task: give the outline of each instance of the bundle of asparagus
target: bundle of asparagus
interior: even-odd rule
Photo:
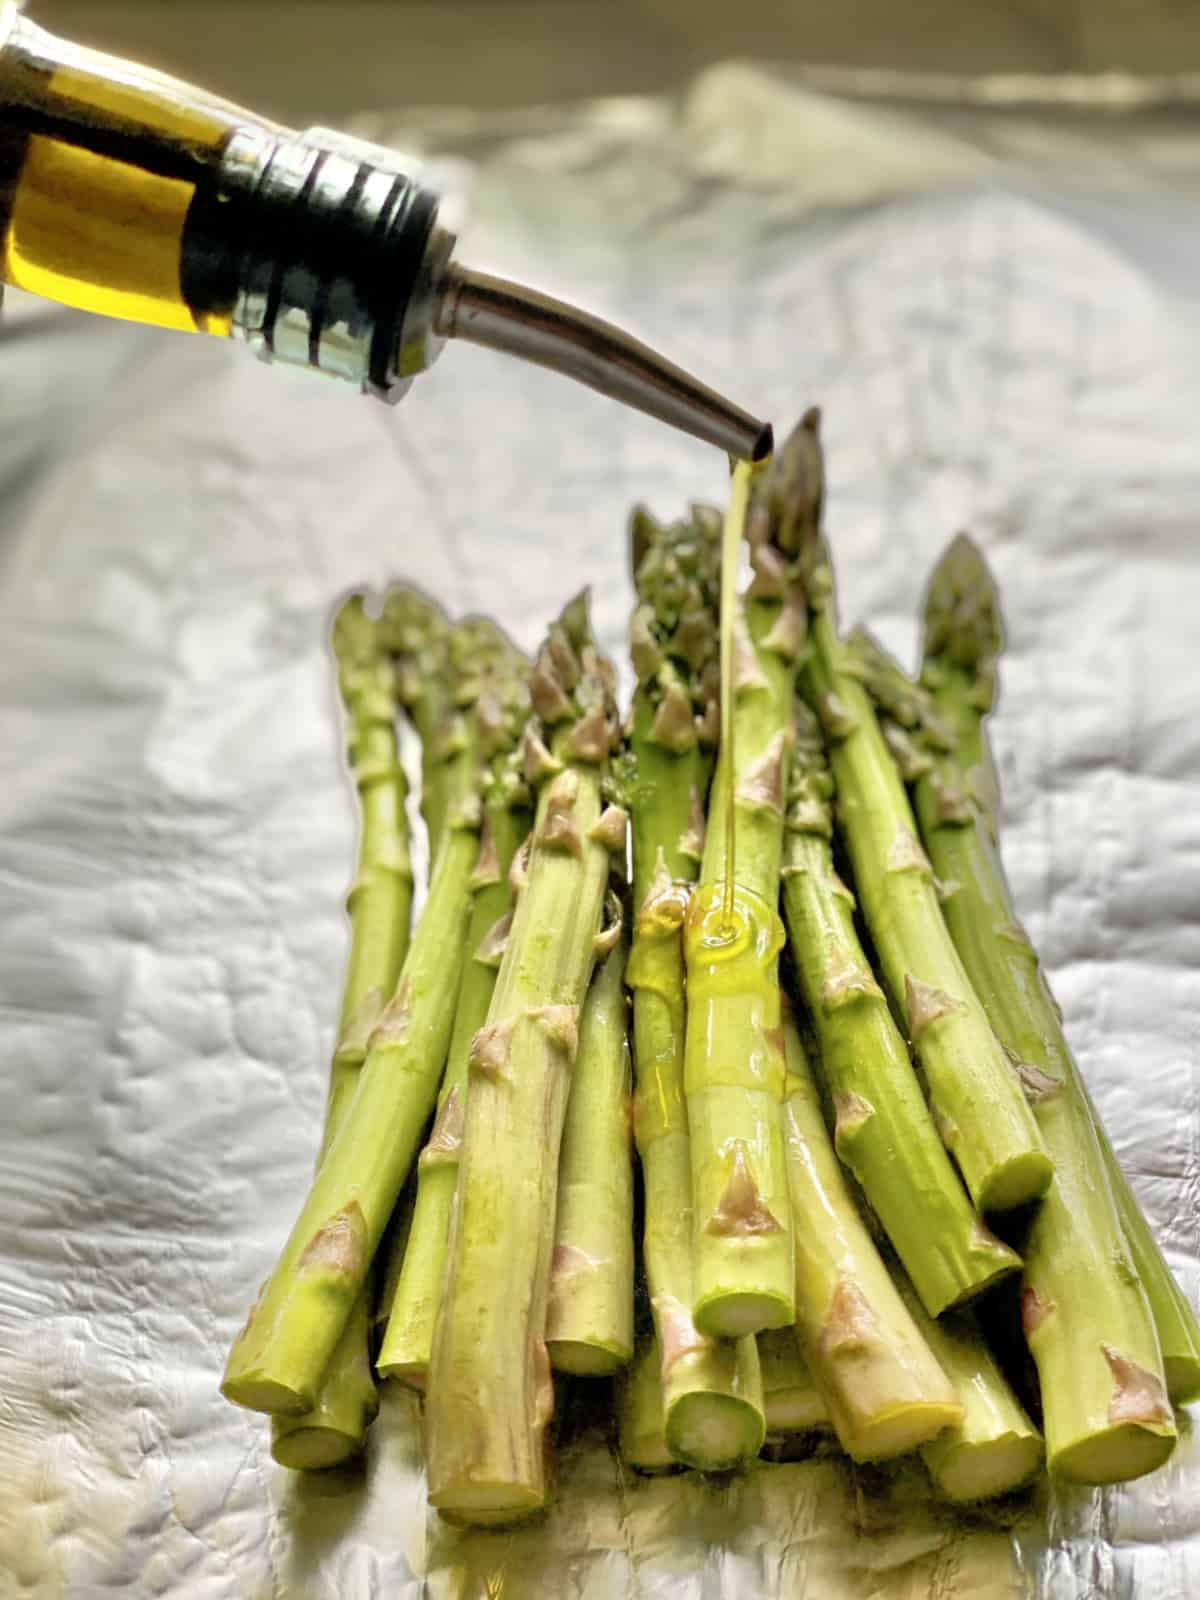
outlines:
[[[1169,1456],[1176,1435],[1169,1401],[1194,1398],[1200,1378],[1196,1320],[1165,1265],[1100,1127],[1032,945],[1019,924],[995,846],[996,788],[982,724],[993,698],[1000,631],[994,588],[983,560],[969,540],[958,538],[933,574],[926,603],[924,686],[908,684],[898,666],[863,632],[851,641],[859,674],[896,726],[891,744],[903,752],[926,848],[945,889],[945,922],[1032,1108],[1055,1165],[1055,1180],[1031,1222],[1024,1245],[1023,1321],[1039,1376],[1049,1464],[1055,1474],[1087,1483],[1121,1481],[1147,1473]],[[1164,1361],[1173,1358],[1169,1385]]]
[[[1200,1397],[1200,1329],[1115,1161],[1001,871],[997,842],[998,794],[985,732],[1001,637],[994,588],[975,547],[956,540],[929,584],[922,679],[915,683],[863,632],[839,637],[822,515],[824,476],[817,412],[808,412],[765,474],[736,479],[728,518],[701,506],[671,525],[633,514],[633,707],[620,731],[613,668],[594,643],[583,596],[552,625],[532,669],[491,622],[453,622],[415,590],[393,589],[375,622],[355,595],[340,610],[333,635],[362,815],[349,964],[318,1171],[297,1223],[229,1358],[224,1393],[272,1416],[275,1457],[294,1468],[327,1466],[359,1450],[376,1402],[369,1364],[371,1262],[392,1219],[378,1371],[423,1393],[429,1499],[449,1519],[492,1526],[537,1513],[551,1494],[557,1386],[616,1375],[620,1453],[636,1471],[722,1470],[823,1445],[868,1462],[919,1452],[935,1493],[954,1504],[1010,1493],[1038,1473],[1101,1484],[1149,1473],[1174,1447],[1174,1404]],[[408,942],[412,881],[395,720],[402,712],[418,732],[432,873],[421,918]],[[993,1287],[1018,1275],[1046,1443],[992,1353]],[[744,519],[753,578],[739,597],[732,563]],[[636,1248],[631,1124],[641,1175],[643,1226]]]

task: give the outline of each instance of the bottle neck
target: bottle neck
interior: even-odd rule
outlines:
[[[191,304],[232,299],[232,333],[265,359],[309,367],[353,383],[379,398],[394,401],[439,352],[443,341],[435,330],[435,306],[455,239],[437,223],[438,198],[410,177],[390,153],[318,129],[298,135],[238,130],[226,145],[210,207],[195,207],[184,240],[185,292]],[[223,236],[234,244],[233,251],[212,248]]]

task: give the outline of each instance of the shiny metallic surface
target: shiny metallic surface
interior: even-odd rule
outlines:
[[[222,191],[227,199],[247,197],[256,193],[276,145],[276,137],[251,128],[240,128],[233,134],[222,155],[221,170]],[[234,338],[251,346],[255,353],[261,353],[264,347],[270,276],[260,267],[251,262],[239,283],[232,314],[232,333]]]
[[[0,359],[0,1596],[48,1600],[1078,1600],[1194,1600],[1200,1593],[1200,1436],[1194,1407],[1170,1465],[1142,1483],[954,1514],[936,1504],[916,1467],[888,1475],[821,1455],[723,1481],[634,1479],[578,1390],[566,1406],[556,1506],[542,1522],[501,1534],[454,1531],[426,1512],[417,1402],[388,1392],[363,1470],[298,1481],[271,1462],[266,1424],[219,1397],[223,1358],[293,1219],[316,1156],[343,963],[356,818],[326,637],[334,604],[350,586],[415,581],[456,613],[487,610],[532,649],[550,617],[582,585],[629,694],[627,509],[640,500],[664,518],[727,492],[720,453],[524,361],[463,344],[394,411],[209,339],[175,337],[60,311],[9,292]],[[647,331],[713,386],[748,398],[785,428],[811,401],[822,403],[842,620],[870,622],[911,663],[924,573],[954,530],[970,526],[996,567],[1009,630],[995,725],[1007,870],[1116,1148],[1194,1304],[1200,1297],[1200,723],[1196,417],[1200,414],[1200,143],[1194,119],[945,114],[839,101],[729,66],[674,100],[607,103],[504,120],[446,115],[425,127],[373,118],[370,137],[454,156],[474,177],[462,255]]]
[[[436,224],[428,242],[414,287],[406,305],[396,336],[394,366],[401,379],[410,378],[432,365],[444,348],[446,335],[437,322],[450,275],[455,271],[450,260],[456,243],[455,235]]]
[[[323,287],[308,262],[281,262],[280,283],[280,312],[272,329],[273,358],[303,366],[312,365],[311,350],[314,313]],[[309,202],[314,212],[325,215],[335,212],[351,193],[361,164],[345,156],[324,151],[310,186]],[[369,358],[370,327],[364,323],[360,329],[361,360],[364,365]],[[333,375],[342,377],[343,369],[335,365]]]
[[[771,449],[771,429],[621,329],[577,307],[519,284],[456,265],[450,268],[438,310],[437,327],[446,337],[457,337],[546,367],[710,444],[736,458],[762,459]]]

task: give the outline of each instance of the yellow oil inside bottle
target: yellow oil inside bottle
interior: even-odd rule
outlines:
[[[190,305],[182,282],[185,232],[198,191],[213,188],[223,147],[236,127],[264,125],[248,114],[163,75],[54,38],[8,7],[0,7],[0,275],[8,284],[89,312],[170,328],[228,336],[232,306]]]
[[[199,324],[182,298],[179,274],[183,232],[193,189],[181,181],[161,178],[87,151],[35,136],[29,142],[3,241],[3,277],[11,285],[84,311],[194,332]],[[228,333],[228,322],[208,331]],[[95,209],[97,196],[102,197],[102,210]]]

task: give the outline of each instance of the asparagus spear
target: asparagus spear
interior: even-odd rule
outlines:
[[[525,884],[519,896],[486,1024],[474,1038],[470,1060],[471,1082],[444,1292],[437,1319],[426,1412],[427,1468],[430,1503],[456,1520],[489,1524],[508,1522],[542,1508],[547,1498],[546,1430],[555,1406],[544,1332],[560,1146],[570,1070],[577,1048],[579,1015],[596,951],[611,849],[624,849],[625,813],[604,806],[601,789],[616,734],[612,669],[592,643],[583,596],[567,608],[540,654],[530,684],[537,719],[526,732],[527,771],[540,790]]]
[[[913,815],[864,687],[850,672],[833,621],[829,567],[820,568],[823,552],[814,550],[815,578],[809,587],[812,645],[804,675],[804,688],[832,743],[831,763],[839,800],[839,814],[861,904],[897,1012],[904,1017],[917,1058],[923,1067],[939,1132],[957,1162],[975,1204],[981,1211],[1010,1209],[1043,1194],[1054,1172],[1020,1085],[996,1039],[946,929],[927,858],[917,842]]]
[[[564,1125],[558,1178],[558,1200],[546,1322],[546,1344],[554,1370],[581,1375],[608,1375],[627,1365],[633,1355],[633,1179],[629,1108],[631,1066],[627,1034],[628,1010],[624,981],[628,949],[623,907],[614,893],[611,910],[617,941],[599,966],[585,1000]]]
[[[1041,1437],[1010,1388],[988,1348],[971,1309],[956,1310],[937,1320],[929,1317],[903,1271],[896,1268],[895,1282],[923,1337],[952,1384],[964,1411],[963,1422],[947,1429],[923,1447],[920,1453],[938,1491],[951,1502],[966,1503],[995,1498],[1023,1486],[1037,1474],[1045,1455]]]
[[[762,1332],[758,1337],[768,1436],[819,1430],[830,1427],[829,1410],[802,1356],[795,1327]]]
[[[630,631],[637,677],[624,787],[632,818],[634,939],[627,977],[632,992],[636,1075],[634,1130],[642,1168],[644,1207],[643,1258],[659,1350],[665,1438],[674,1459],[709,1471],[726,1470],[759,1451],[765,1430],[757,1347],[753,1336],[718,1342],[699,1333],[692,1320],[692,1203],[687,1111],[684,1095],[685,977],[681,929],[703,849],[704,806],[711,774],[714,727],[720,518],[696,511],[688,521],[661,528],[644,512],[636,512],[630,528],[638,603]]]
[[[647,1475],[659,1475],[679,1470],[680,1464],[668,1447],[664,1423],[664,1403],[661,1373],[662,1357],[656,1336],[651,1331],[639,1344],[630,1367],[619,1381],[617,1402],[621,1458],[634,1470]]]
[[[907,1453],[963,1421],[963,1408],[894,1286],[849,1193],[827,1133],[814,1081],[793,1019],[788,1014],[783,1023],[788,1074],[783,1115],[792,1206],[799,1223],[795,1231],[797,1328],[802,1353],[844,1449],[858,1461],[886,1459]]]
[[[398,753],[396,730],[397,699],[393,672],[381,646],[380,626],[365,613],[361,594],[346,599],[335,618],[332,637],[340,690],[349,722],[348,758],[359,796],[361,819],[357,874],[347,900],[351,939],[338,1034],[332,1063],[321,1155],[328,1149],[351,1099],[366,1052],[367,1039],[394,986],[408,941],[413,883],[405,806],[406,784]],[[359,1296],[326,1373],[315,1408],[301,1416],[272,1421],[272,1455],[282,1466],[310,1470],[337,1464],[360,1452],[378,1403],[369,1363],[367,1304]]]
[[[832,784],[819,728],[812,710],[801,701],[795,708],[796,740],[787,816],[783,898],[795,971],[820,1042],[820,1063],[836,1115],[835,1144],[883,1225],[932,1316],[972,1296],[1019,1267],[1020,1259],[985,1227],[975,1213],[933,1125],[904,1044],[857,936],[853,898],[836,873],[833,855]]]
[[[925,846],[946,889],[945,916],[959,953],[1032,1106],[1056,1176],[1031,1223],[1025,1253],[1022,1311],[1026,1336],[1039,1373],[1050,1471],[1076,1481],[1100,1483],[1132,1479],[1156,1468],[1173,1449],[1175,1431],[1152,1313],[1129,1256],[1085,1095],[1036,955],[1017,922],[998,858],[955,753],[926,752],[926,770],[916,777],[916,802]],[[926,640],[928,677],[952,681],[981,666],[969,691],[981,711],[991,700],[997,621],[986,568],[959,545],[931,585],[962,584],[973,566],[974,591],[956,608],[934,608]],[[855,644],[862,674],[879,681],[901,670],[861,639]]]
[[[312,1408],[324,1372],[366,1276],[432,1109],[448,1045],[466,938],[470,879],[478,852],[480,817],[478,754],[473,720],[458,714],[438,736],[451,749],[446,786],[448,815],[432,872],[429,893],[393,995],[372,1032],[355,1095],[324,1158],[284,1249],[230,1354],[221,1391],[235,1403],[271,1413],[296,1414]]]
[[[451,1213],[457,1181],[468,1081],[468,1058],[472,1039],[486,1019],[502,951],[510,908],[509,868],[530,826],[529,791],[521,770],[517,742],[529,709],[524,665],[502,637],[488,677],[493,686],[480,695],[478,720],[489,767],[484,780],[484,827],[478,862],[471,880],[472,906],[466,947],[469,953],[456,1005],[453,1032],[433,1129],[418,1161],[415,1206],[377,1367],[382,1376],[396,1378],[423,1390],[431,1354],[437,1305],[441,1291]],[[475,638],[476,649],[487,642]]]
[[[795,1313],[792,1234],[779,1114],[785,1071],[781,1045],[778,958],[784,939],[778,908],[790,723],[797,661],[803,644],[804,592],[796,558],[817,537],[823,490],[818,411],[809,411],[767,469],[746,523],[755,575],[740,613],[722,615],[722,773],[714,787],[699,886],[690,903],[684,940],[689,990],[685,1074],[693,1189],[694,1322],[702,1333],[733,1338],[790,1323]],[[740,496],[749,486],[750,466],[736,470],[726,534],[735,530]]]
[[[965,790],[989,839],[996,839],[998,800],[984,720],[994,695],[995,664],[1002,642],[998,606],[992,578],[977,547],[963,535],[948,548],[931,581],[926,604],[926,677],[937,713],[953,738],[960,773],[951,789]],[[1114,1152],[1083,1077],[1063,1037],[1059,1013],[1032,952],[1015,947],[1011,959],[1028,970],[1038,1029],[1054,1042],[1065,1071],[1066,1091],[1077,1109],[1083,1106],[1091,1123],[1133,1265],[1149,1300],[1160,1344],[1168,1393],[1177,1405],[1200,1399],[1200,1328],[1195,1311],[1173,1275]],[[991,880],[1003,892],[1004,926],[1018,925],[1002,868],[993,851]],[[969,902],[966,898],[948,919],[961,930]],[[971,958],[964,944],[962,953],[970,971]],[[987,982],[979,990],[987,1004]]]

